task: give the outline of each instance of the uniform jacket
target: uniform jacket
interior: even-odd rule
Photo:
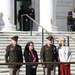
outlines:
[[[59,60],[57,59],[58,57],[58,53],[56,49],[56,46],[52,45],[50,45],[50,48],[47,44],[45,45],[41,48],[40,56],[43,63],[44,62],[53,62]],[[47,67],[51,67],[52,69],[53,64],[46,64]]]
[[[69,62],[71,59],[71,55],[72,57],[69,47],[63,46],[65,47],[61,47],[59,50],[59,58],[61,62]]]
[[[34,19],[35,19],[35,12],[33,8],[29,9],[31,8],[28,8],[27,12],[30,17]]]
[[[7,46],[6,49],[5,60],[7,63],[18,62],[23,62],[22,51],[22,49],[20,45],[13,46],[12,44],[11,44]],[[20,65],[9,65],[9,68],[20,68],[22,66]]]

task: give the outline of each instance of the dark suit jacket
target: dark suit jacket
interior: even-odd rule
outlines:
[[[32,8],[30,8],[32,9],[28,8],[27,13],[31,18],[35,19],[35,10]]]

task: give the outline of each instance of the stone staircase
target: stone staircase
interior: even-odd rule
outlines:
[[[19,41],[18,42],[20,46],[21,44],[22,48],[23,54],[24,52],[24,48],[27,42],[29,41],[33,41],[34,43],[35,49],[37,50],[39,58],[39,63],[40,61],[40,51],[42,44],[42,36],[41,32],[39,32],[33,31],[33,35],[32,33],[33,36],[30,36],[30,32],[23,32],[18,31],[14,32],[0,32],[0,63],[5,63],[5,57],[4,59],[5,53],[5,49],[7,45],[11,43],[11,37],[15,35],[18,35],[19,37]],[[72,36],[74,39],[75,35],[74,32],[53,32],[52,34],[54,37],[55,38],[54,43],[57,47],[58,46],[58,42],[57,42],[59,37],[64,36],[66,39],[67,40],[66,36]],[[0,75],[9,75],[9,70],[6,65],[0,65]],[[72,61],[75,61],[75,40],[74,42],[71,38],[70,40],[70,46],[72,53]],[[43,75],[43,69],[41,65],[42,64],[39,64],[37,70],[37,75]],[[75,75],[75,64],[71,64],[71,75]],[[25,65],[23,65],[20,70],[20,72],[21,70],[20,75],[25,75]],[[58,75],[58,71],[57,73],[58,68],[56,66],[56,75]],[[49,35],[45,33],[44,36],[45,34],[44,38],[45,38]],[[45,45],[45,41],[44,39],[44,43]]]

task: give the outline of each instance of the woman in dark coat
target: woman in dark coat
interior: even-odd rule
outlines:
[[[34,43],[31,41],[27,43],[25,47],[24,54],[25,62],[38,62],[38,58],[37,51],[35,51],[34,47]],[[26,75],[36,75],[37,64],[27,64],[26,67]]]

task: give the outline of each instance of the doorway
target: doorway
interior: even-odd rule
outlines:
[[[31,3],[31,0],[15,0],[14,3],[14,19],[15,17],[14,22],[16,26],[16,30],[19,30],[20,28],[20,27],[18,20],[18,11],[20,10],[20,6],[23,5],[24,6],[24,10],[25,8],[26,10],[28,3]]]

